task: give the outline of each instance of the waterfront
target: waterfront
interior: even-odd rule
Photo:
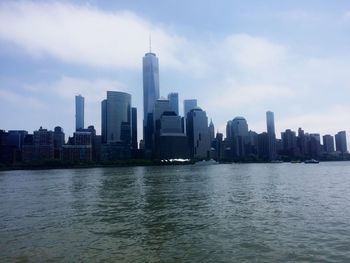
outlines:
[[[313,262],[350,262],[350,230],[350,162],[331,162],[314,165],[285,163],[279,164],[238,164],[136,167],[0,172],[0,262],[27,261],[85,261],[136,262],[219,262],[248,261],[271,262],[302,261]]]

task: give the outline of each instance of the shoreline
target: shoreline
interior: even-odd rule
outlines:
[[[182,162],[178,161],[168,162],[164,162],[157,160],[130,160],[126,161],[118,161],[106,163],[68,163],[52,161],[48,162],[40,163],[33,163],[31,164],[21,163],[17,165],[7,166],[0,164],[0,171],[9,171],[32,170],[52,170],[79,169],[102,168],[108,168],[131,167],[136,167],[159,166],[164,166],[187,165],[193,165],[197,163],[197,161],[193,160]],[[286,163],[299,164],[304,164],[303,161],[295,163],[289,161],[281,162],[275,162],[263,161],[259,162],[243,161],[234,161],[230,162],[224,161],[220,161],[215,163],[218,164],[276,164]],[[348,160],[319,160],[320,163],[327,162],[339,162],[350,161]]]

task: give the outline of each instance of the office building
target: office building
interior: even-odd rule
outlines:
[[[209,129],[209,133],[210,143],[214,141],[213,140],[215,139],[215,129],[214,125],[212,121],[212,120],[211,118],[210,123],[208,129]]]
[[[199,159],[205,159],[209,158],[210,144],[209,132],[208,125],[208,119],[205,111],[198,107],[196,107],[190,111],[187,115],[186,126],[186,135],[187,133],[190,149],[190,154],[192,158]]]
[[[169,93],[168,96],[168,98],[170,105],[171,110],[177,114],[175,115],[179,115],[179,104],[178,93]]]
[[[186,124],[187,114],[193,109],[197,107],[197,100],[195,99],[186,99],[188,100],[184,100],[184,130],[186,133]]]
[[[337,151],[343,154],[346,153],[347,153],[347,147],[346,132],[344,131],[339,131],[335,136],[336,147],[336,151]]]
[[[159,99],[159,70],[158,59],[155,53],[150,52],[145,54],[143,58],[143,104],[144,108],[143,123],[143,136],[145,144],[145,151],[148,156],[151,155],[152,147],[153,143],[152,141],[154,128],[153,127],[153,113],[154,105],[157,99]]]
[[[127,144],[131,143],[131,104],[131,95],[127,93],[123,92],[111,91],[107,91],[107,99],[102,101],[102,133],[102,138],[104,143],[122,142]]]
[[[84,97],[80,95],[76,95],[78,96],[75,96],[75,110],[76,126],[76,130],[83,129],[84,127]]]
[[[267,133],[268,137],[268,154],[269,160],[273,160],[276,159],[276,139],[275,128],[274,117],[274,113],[270,111],[267,111],[266,114]]]
[[[132,116],[131,120],[132,124],[131,123],[132,131],[132,141],[131,146],[132,144],[132,149],[136,150],[138,147],[137,130],[137,109],[136,107],[132,107]]]
[[[323,138],[323,148],[324,152],[329,153],[330,153],[334,152],[335,148],[334,150],[334,137],[331,135],[324,135]]]

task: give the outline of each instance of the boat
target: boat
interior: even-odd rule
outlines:
[[[313,159],[309,159],[311,160],[305,160],[304,163],[307,164],[318,164],[319,162],[320,161]]]

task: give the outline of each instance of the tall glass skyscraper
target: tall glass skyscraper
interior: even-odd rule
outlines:
[[[144,134],[145,150],[152,150],[152,137],[154,128],[153,125],[153,118],[152,114],[153,114],[154,105],[157,99],[159,99],[159,72],[158,59],[155,53],[150,52],[145,54],[143,58],[143,87],[144,109],[144,117],[143,121],[144,131],[143,129]]]
[[[111,91],[107,91],[107,99],[102,101],[102,138],[103,142],[108,143],[118,142],[131,143],[131,131],[132,127],[131,118],[131,95],[127,93],[123,92]]]
[[[84,97],[80,95],[76,95],[78,96],[75,96],[75,108],[76,112],[75,116],[76,120],[76,130],[85,128],[84,127]]]

